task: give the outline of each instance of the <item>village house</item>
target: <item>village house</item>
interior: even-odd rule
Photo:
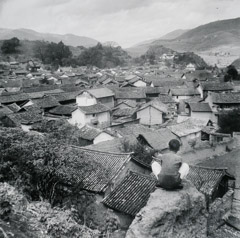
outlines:
[[[185,78],[189,81],[197,80],[198,82],[205,81],[213,77],[213,74],[211,73],[206,70],[196,70],[190,73],[185,73]]]
[[[210,121],[208,120],[215,121],[216,123],[216,119],[214,114],[213,113],[211,108],[208,103],[192,102],[187,102],[186,105],[186,112],[190,117],[203,120]]]
[[[152,99],[150,98],[159,97],[159,95],[167,95],[168,93],[168,89],[161,87],[146,87],[145,90],[146,97]]]
[[[115,92],[115,96],[116,104],[124,100],[129,100],[133,101],[137,103],[145,103],[146,101],[146,95],[144,91],[140,88],[134,88],[128,89],[130,88],[122,88],[120,89],[116,89]]]
[[[60,105],[58,101],[53,97],[50,95],[44,95],[43,97],[35,99],[29,99],[27,103],[22,104],[22,106],[27,107],[27,106],[36,105],[42,109],[45,109],[43,110],[47,111],[55,107]],[[34,94],[36,94],[35,92]]]
[[[173,79],[160,78],[158,79],[152,79],[151,82],[151,87],[157,87],[166,88],[164,89],[169,90],[171,88],[175,88],[183,85],[184,83],[185,82],[181,79],[177,79],[179,80]]]
[[[77,95],[76,100],[78,106],[90,106],[95,104],[100,103],[110,108],[113,108],[114,106],[114,94],[110,89],[106,88],[98,88],[96,89],[92,89],[86,90]]]
[[[161,129],[149,132],[144,132],[140,134],[139,135],[137,138],[141,145],[145,147],[146,149],[147,150],[152,149],[157,151],[161,153],[164,153],[169,152],[169,144],[168,146],[169,141],[173,139],[177,139],[177,136],[170,131],[170,130],[166,128],[163,128]],[[148,167],[150,167],[151,163],[151,162],[150,160],[147,164],[145,161],[145,165],[146,163]]]
[[[200,93],[194,88],[171,88],[169,91],[169,95],[172,96],[173,99],[177,102],[179,102],[181,100],[189,99],[189,98],[200,95]]]
[[[196,66],[194,64],[190,63],[186,66],[185,70],[190,71],[191,72],[196,70]]]
[[[218,144],[220,142],[226,142],[231,140],[232,139],[231,134],[219,133],[214,126],[213,126],[210,125],[203,128],[202,127],[201,136],[201,140],[204,141],[208,141],[210,145],[214,146]]]
[[[72,116],[69,120],[70,124],[77,125],[80,127],[82,127],[86,125],[86,124],[93,125],[100,127],[106,127],[110,126],[111,122],[110,112],[110,108],[109,108],[102,104],[98,103],[99,104],[96,104],[88,106],[79,106],[72,112]]]
[[[230,110],[240,108],[240,94],[239,92],[233,93],[217,93],[209,92],[208,96],[206,97],[205,102],[208,102],[213,112],[217,112],[223,110]]]
[[[143,79],[138,77],[134,77],[134,78],[128,81],[124,82],[121,86],[122,87],[130,87],[128,86],[132,87],[130,86],[135,87],[146,87],[147,85],[147,84]]]
[[[106,141],[113,140],[115,137],[107,130],[102,130],[98,128],[87,125],[85,125],[85,126],[79,129],[80,144],[83,146],[100,143]]]
[[[63,117],[67,119],[71,118],[72,113],[76,108],[76,106],[64,105],[61,105],[57,106],[53,108],[48,111],[48,116],[55,117],[57,118],[55,119],[59,119]],[[45,115],[46,117],[46,114]]]
[[[168,113],[167,106],[160,101],[156,99],[154,100],[142,105],[139,109],[136,110],[136,115],[137,119],[140,119],[140,124],[146,125],[148,126],[159,125],[163,123],[164,121],[164,116]]]
[[[25,110],[22,112],[9,114],[2,118],[1,121],[4,126],[9,127],[18,127],[22,128],[22,130],[27,132],[36,124],[42,121],[43,119],[42,114],[35,111],[36,110],[32,110],[26,111]]]
[[[203,97],[204,98],[206,98],[208,96],[209,92],[220,93],[227,93],[233,91],[233,85],[231,83],[225,82],[215,81],[217,82],[206,81],[208,82],[201,82],[199,85],[198,90]]]
[[[25,93],[21,93],[15,92],[17,93],[11,93],[3,95],[0,96],[0,103],[3,104],[8,105],[6,104],[18,103],[16,104],[20,105],[25,102],[29,99],[29,95]]]
[[[226,193],[229,189],[229,180],[234,180],[234,179],[231,175],[227,173],[227,168],[212,168],[201,166],[190,166],[189,174],[187,175],[187,179],[189,179],[199,191],[203,193],[205,196],[207,204],[208,205],[213,202],[217,198],[222,198]]]
[[[207,122],[194,119],[188,119],[178,124],[167,126],[167,127],[171,132],[177,136],[181,143],[181,151],[187,151],[192,149],[196,143],[198,143],[201,139],[201,131],[204,126],[206,126]]]
[[[114,109],[113,113],[112,114],[113,120],[121,118],[134,118],[134,115],[136,110],[135,108],[127,107],[125,108],[118,108]]]
[[[118,104],[116,104],[115,108],[119,109],[128,108],[136,108],[137,104],[135,101],[131,100],[122,100],[121,102],[120,100]]]

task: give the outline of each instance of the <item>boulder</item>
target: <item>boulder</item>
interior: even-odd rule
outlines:
[[[168,191],[158,188],[152,193],[145,207],[141,209],[139,213],[138,213],[127,231],[126,238],[191,238],[191,237],[198,238],[203,238],[207,237],[207,218],[206,205],[204,195],[199,192],[189,181],[184,181],[183,184],[184,185],[183,189],[174,191]]]

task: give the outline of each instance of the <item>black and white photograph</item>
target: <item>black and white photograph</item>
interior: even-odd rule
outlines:
[[[0,238],[240,238],[240,0],[36,0],[0,0]]]

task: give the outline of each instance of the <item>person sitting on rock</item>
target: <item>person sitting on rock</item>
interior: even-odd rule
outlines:
[[[183,187],[182,184],[182,179],[186,177],[189,171],[189,167],[187,163],[182,163],[182,158],[176,153],[179,151],[180,147],[180,143],[177,139],[172,139],[169,143],[169,148],[170,152],[165,154],[160,155],[159,154],[157,158],[154,157],[157,161],[154,160],[151,166],[152,170],[158,181],[156,186],[161,187],[168,190],[180,189]]]

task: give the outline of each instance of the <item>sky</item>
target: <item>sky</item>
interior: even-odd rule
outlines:
[[[35,30],[39,32],[65,34],[70,33],[93,38],[101,42],[112,41],[116,42],[126,48],[146,40],[159,38],[165,34],[177,29],[189,29],[214,21],[233,18],[240,17],[240,0],[0,0],[0,28],[9,28],[13,29],[24,28]]]

